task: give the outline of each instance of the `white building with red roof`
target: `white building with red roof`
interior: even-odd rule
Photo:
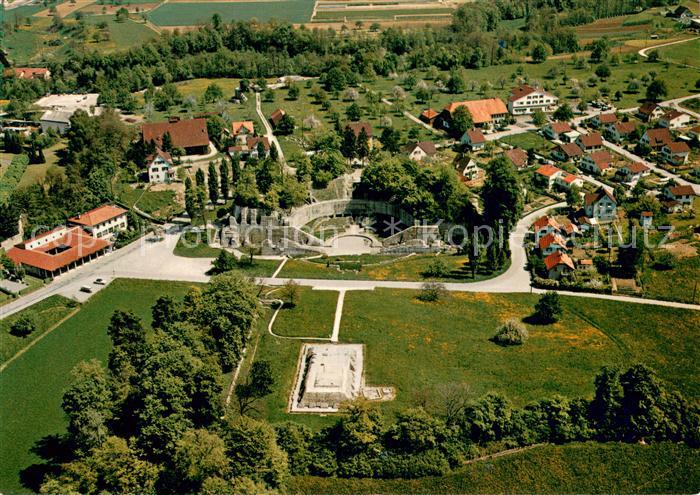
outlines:
[[[575,266],[572,260],[567,253],[560,251],[556,251],[545,258],[544,263],[548,274],[548,278],[554,280],[558,280],[567,275],[575,271]]]
[[[567,252],[568,250],[565,240],[557,233],[548,233],[541,238],[538,243],[538,247],[543,256],[547,256],[552,253],[556,251],[562,251]]]
[[[607,151],[596,151],[586,155],[581,162],[580,168],[595,175],[601,175],[610,171],[614,161],[612,154]]]
[[[664,128],[672,129],[676,129],[690,125],[692,120],[691,116],[686,113],[673,109],[663,115],[659,120],[659,125]]]
[[[557,178],[564,172],[557,167],[552,165],[546,164],[538,168],[535,172],[537,180],[546,185],[547,190],[550,190],[555,183]]]
[[[557,122],[552,122],[545,125],[542,130],[544,136],[552,140],[560,140],[564,134],[574,131],[569,123],[560,121],[555,121]]]
[[[689,185],[677,185],[664,188],[664,196],[669,200],[678,202],[683,207],[691,206],[696,195],[693,186]]]
[[[171,154],[156,148],[156,151],[146,159],[146,163],[149,179],[149,183],[156,184],[170,183],[175,178],[175,171]]]
[[[661,156],[668,162],[674,165],[682,165],[687,163],[690,153],[690,148],[686,142],[671,142],[664,146],[661,151]]]
[[[481,130],[477,129],[473,129],[465,132],[461,139],[461,143],[469,147],[470,149],[475,151],[483,149],[486,143],[486,139],[484,135]]]
[[[128,227],[127,210],[113,205],[104,205],[70,218],[68,220],[69,225],[78,226],[96,238],[103,238],[108,237],[116,232],[126,230]]]
[[[586,135],[582,135],[576,140],[576,144],[583,150],[587,152],[602,150],[603,146],[603,138],[601,134],[597,132],[593,132]]]
[[[534,223],[532,227],[535,237],[535,241],[538,243],[545,235],[552,233],[560,233],[561,228],[558,222],[552,217],[547,216],[543,216],[538,219]]]
[[[625,181],[628,182],[637,181],[643,177],[647,176],[651,173],[651,169],[643,163],[637,162],[627,163],[619,170],[623,176]]]
[[[508,100],[508,111],[513,115],[531,114],[537,111],[541,111],[546,112],[551,111],[559,104],[559,98],[548,92],[541,89],[524,84],[511,90],[511,94]]]

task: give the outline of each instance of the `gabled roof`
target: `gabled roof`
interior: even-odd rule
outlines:
[[[70,223],[89,227],[93,227],[118,217],[127,213],[127,210],[113,205],[103,205],[87,212],[68,219]]]
[[[571,270],[575,270],[574,264],[570,257],[565,253],[560,251],[556,251],[548,256],[544,259],[544,263],[548,271],[550,271],[555,267],[562,264],[568,266]]]
[[[564,172],[563,172],[561,177],[559,178],[563,181],[568,184],[571,184],[578,180],[582,180],[580,178],[575,175]]]
[[[32,78],[39,77],[44,78],[51,73],[50,72],[49,69],[45,68],[18,67],[12,69],[12,71],[16,77],[21,78]]]
[[[571,126],[568,122],[558,121],[554,122],[553,122],[549,125],[555,133],[559,134],[563,133],[570,132],[573,130]]]
[[[490,98],[492,99],[473,100],[469,101],[455,102],[449,104],[445,106],[444,111],[445,109],[451,116],[458,107],[466,106],[470,113],[474,124],[482,124],[491,122],[494,115],[500,115],[507,114],[508,110],[502,100],[498,98]]]
[[[645,172],[649,170],[650,170],[649,167],[642,163],[638,162],[632,162],[634,163],[629,163],[624,166],[624,168],[628,170],[629,172],[633,174],[637,174]]]
[[[543,216],[534,222],[533,226],[533,230],[536,232],[540,230],[549,226],[553,227],[555,230],[559,230],[560,226],[557,221],[553,218],[548,216]]]
[[[270,121],[275,125],[279,123],[279,122],[286,113],[283,109],[279,108],[277,109],[271,113],[270,117]]]
[[[615,128],[620,135],[625,135],[630,134],[636,130],[636,124],[631,121],[626,122],[616,122],[614,125]]]
[[[353,132],[356,138],[361,134],[362,129],[364,129],[368,137],[372,138],[372,127],[370,123],[366,122],[352,122],[347,124],[346,128],[350,128]]]
[[[661,116],[661,119],[668,121],[674,120],[675,119],[679,117],[685,116],[688,114],[686,114],[674,109],[673,109]]]
[[[649,218],[653,217],[653,213],[650,211],[645,211],[641,213],[641,217]]]
[[[647,129],[645,133],[647,135],[650,145],[653,147],[659,146],[665,144],[671,143],[673,139],[669,129],[665,128],[657,128],[653,129]]]
[[[472,129],[474,130],[470,130],[466,131],[466,135],[468,136],[469,140],[470,143],[474,144],[478,144],[485,143],[486,139],[484,135],[481,130],[476,129]]]
[[[677,185],[668,188],[668,191],[674,196],[694,196],[695,194],[694,188],[690,185]]]
[[[583,152],[577,144],[573,143],[564,143],[557,146],[557,148],[570,158],[584,155]]]
[[[666,149],[667,147],[671,153],[676,154],[681,154],[690,153],[690,149],[687,143],[683,142],[672,142],[665,145]]]
[[[32,239],[12,248],[7,252],[7,256],[15,263],[22,264],[53,272],[72,263],[109,247],[109,242],[90,236],[79,227],[68,229],[65,233],[55,240],[35,249],[25,249],[24,245],[36,239]],[[58,251],[52,253],[53,249]]]
[[[162,150],[158,148],[157,148],[155,152],[150,155],[146,158],[146,163],[149,164],[153,162],[157,157],[160,157],[170,164],[172,164],[172,158],[171,154]]]
[[[644,103],[639,109],[638,112],[644,115],[650,116],[658,107],[660,106],[655,103],[651,102],[646,102],[648,103]]]
[[[232,122],[232,131],[234,135],[238,134],[243,130],[244,130],[252,134],[254,133],[254,123],[251,121],[238,121],[236,122]]]
[[[424,141],[420,142],[417,142],[413,144],[409,144],[406,151],[413,152],[416,148],[420,148],[425,154],[431,156],[437,154],[437,149],[434,143],[429,141]]]
[[[694,132],[692,133],[700,134],[700,126],[696,126],[692,128],[691,128],[689,132]]]
[[[590,206],[595,204],[605,197],[608,197],[614,204],[618,204],[617,203],[612,193],[608,192],[605,188],[599,188],[596,192],[590,193],[585,194],[584,199],[584,205]]]
[[[421,113],[421,116],[429,120],[436,118],[439,114],[438,112],[431,108],[428,108]]]
[[[596,151],[598,152],[593,152],[586,156],[591,159],[590,160],[594,162],[599,169],[603,170],[609,168],[610,164],[613,162],[613,158],[611,154],[607,151]]]
[[[539,249],[543,250],[547,248],[553,244],[559,245],[561,247],[566,248],[566,242],[559,234],[550,232],[541,238],[538,244]]]
[[[162,137],[166,132],[170,134],[173,146],[177,148],[182,148],[201,147],[209,145],[209,136],[207,130],[206,119],[202,118],[194,119],[181,120],[174,122],[145,123],[142,127],[143,142],[153,141],[158,147],[162,147]]]
[[[546,164],[548,165],[543,165],[536,170],[536,173],[543,176],[547,177],[551,177],[561,172],[562,172],[562,170],[552,165]]]
[[[597,116],[599,121],[603,124],[611,124],[617,122],[617,115],[614,113],[610,113],[602,114],[602,113]]]
[[[602,146],[603,142],[602,135],[596,132],[597,133],[592,133],[585,135],[580,135],[579,139],[584,148],[597,147]]]
[[[509,101],[515,101],[520,99],[533,93],[538,92],[551,96],[550,94],[542,89],[524,84],[511,90],[511,96],[509,97]]]
[[[513,148],[513,149],[505,151],[505,156],[518,168],[525,168],[528,164],[528,153],[520,148]]]

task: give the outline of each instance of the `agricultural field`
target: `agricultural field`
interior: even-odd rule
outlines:
[[[268,21],[272,19],[286,20],[293,23],[304,23],[310,20],[314,5],[314,0],[293,0],[273,1],[242,1],[220,2],[172,2],[164,3],[148,13],[148,19],[157,26],[186,26],[200,24],[209,22],[214,14],[219,14],[224,22],[228,22],[236,20],[249,20]]]
[[[431,477],[414,480],[387,480],[295,477],[290,484],[290,493],[297,495],[365,495],[407,493],[420,494],[453,493],[634,493],[646,494],[667,493],[696,493],[700,484],[700,455],[697,450],[681,444],[659,443],[644,445],[613,443],[580,443],[560,446],[550,445],[534,448],[506,456],[471,463],[445,477]]]
[[[694,39],[694,40],[687,42],[659,48],[658,51],[661,59],[669,61],[673,63],[682,65],[700,67],[700,63],[698,60],[698,53],[700,53],[700,39]]]
[[[416,291],[377,289],[373,291],[351,291],[346,294],[340,330],[340,342],[365,344],[365,378],[367,383],[397,387],[397,399],[380,404],[385,413],[396,412],[426,400],[435,400],[436,386],[441,383],[467,383],[474,398],[491,391],[500,391],[518,407],[537,399],[559,394],[571,397],[592,395],[594,374],[604,365],[627,365],[641,361],[656,370],[662,378],[692,398],[700,397],[699,372],[694,364],[700,356],[697,347],[699,337],[694,330],[700,323],[700,315],[692,311],[601,300],[563,297],[564,315],[560,323],[544,326],[527,324],[531,337],[522,347],[504,348],[489,342],[499,324],[510,318],[527,319],[538,296],[524,295],[452,293],[437,303],[423,303],[416,299]],[[274,338],[263,327],[254,359],[270,361],[278,384],[273,394],[264,399],[259,407],[261,415],[274,422],[291,419],[286,410],[301,342]],[[317,426],[332,422],[332,418],[309,415],[293,415],[293,420]],[[317,317],[319,322],[331,320],[335,306],[327,303],[324,318]],[[325,325],[317,324],[303,331],[325,333]]]

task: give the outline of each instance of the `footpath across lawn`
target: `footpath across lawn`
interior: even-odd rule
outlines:
[[[49,435],[61,434],[65,429],[65,420],[61,406],[63,390],[70,384],[72,368],[81,361],[95,358],[105,363],[110,349],[110,342],[106,332],[110,317],[116,309],[131,310],[149,324],[151,307],[160,295],[168,294],[176,298],[184,295],[194,284],[171,282],[128,280],[116,280],[85,303],[77,314],[62,324],[4,370],[0,375],[0,492],[13,494],[31,492],[22,482],[34,481],[41,470],[41,459],[31,451],[36,442]]]

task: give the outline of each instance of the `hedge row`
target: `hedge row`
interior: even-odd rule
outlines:
[[[0,177],[0,203],[4,203],[9,197],[18,185],[29,163],[28,155],[18,155],[13,158],[11,164],[2,177]]]

